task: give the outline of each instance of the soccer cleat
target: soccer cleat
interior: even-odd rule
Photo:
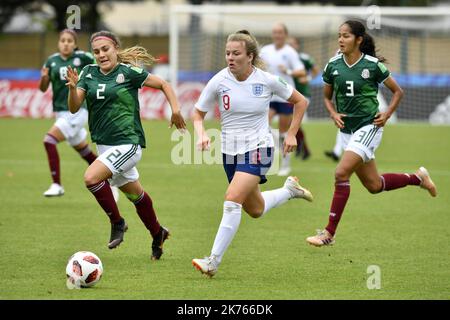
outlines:
[[[427,190],[433,198],[437,196],[437,191],[436,187],[431,178],[426,168],[422,167],[420,167],[415,173],[416,175],[421,181],[420,187]]]
[[[154,260],[159,260],[161,256],[163,253],[163,245],[164,241],[168,239],[170,235],[170,234],[169,230],[161,226],[159,231],[157,235],[153,238],[152,247],[152,252],[151,259]]]
[[[115,202],[118,203],[120,195],[118,187],[112,186],[111,185],[111,189]]]
[[[48,190],[43,193],[44,196],[49,197],[61,196],[64,195],[64,188],[60,185],[56,183],[52,183]]]
[[[115,224],[111,223],[111,233],[110,240],[108,244],[108,249],[113,249],[120,245],[121,242],[123,242],[124,234],[128,229],[128,227],[124,219],[122,218],[120,222]]]
[[[335,161],[336,162],[340,161],[339,160],[339,156],[338,156],[332,151],[325,151],[324,154],[328,157]]]
[[[291,171],[291,168],[289,167],[281,167],[279,170],[277,175],[280,176],[288,176]]]
[[[284,188],[285,188],[289,191],[292,196],[292,198],[302,198],[308,201],[312,202],[313,200],[313,196],[311,192],[299,184],[299,180],[297,177],[293,176],[289,176],[286,180],[284,184]]]
[[[207,275],[208,277],[212,277],[217,273],[219,264],[215,256],[213,255],[210,257],[206,257],[202,259],[193,259],[192,262],[193,266],[203,274]]]
[[[319,247],[323,246],[332,245],[335,243],[335,238],[325,229],[323,230],[317,230],[317,235],[309,237],[305,240],[310,244]]]

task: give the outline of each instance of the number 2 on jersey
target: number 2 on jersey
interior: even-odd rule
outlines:
[[[97,99],[106,99],[104,98],[106,97],[99,94],[104,93],[106,86],[106,84],[98,84],[99,88],[97,90]]]
[[[229,110],[230,106],[230,97],[227,95],[223,95],[222,98],[223,106],[225,110]]]

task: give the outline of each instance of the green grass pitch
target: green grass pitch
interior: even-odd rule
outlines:
[[[336,130],[331,123],[306,123],[304,127],[313,155],[307,162],[292,158],[293,172],[315,195],[314,203],[294,199],[256,220],[244,214],[237,234],[227,252],[217,275],[212,280],[204,277],[191,266],[191,259],[209,254],[222,214],[223,195],[228,185],[221,165],[173,165],[170,158],[171,148],[177,143],[170,140],[171,132],[164,121],[144,121],[149,146],[144,152],[138,167],[143,185],[153,199],[160,222],[171,230],[173,236],[166,243],[161,261],[149,261],[151,238],[128,201],[122,194],[119,207],[129,226],[124,243],[116,250],[107,250],[110,228],[107,218],[83,184],[83,175],[86,165],[73,150],[64,143],[59,145],[63,184],[67,193],[61,198],[44,198],[42,194],[50,184],[50,176],[42,141],[44,134],[52,124],[53,120],[0,119],[0,299],[450,299],[450,127],[434,127],[417,124],[388,126],[376,155],[379,172],[414,172],[421,164],[428,168],[438,188],[439,196],[433,199],[423,190],[415,186],[371,196],[354,176],[352,180],[351,195],[339,227],[335,246],[324,248],[309,247],[304,239],[326,225],[333,188],[334,163],[324,157],[323,151],[333,146]],[[75,252],[82,250],[94,251],[103,261],[104,274],[100,282],[91,289],[71,290],[66,288],[65,267],[68,258]],[[367,281],[371,274],[367,272],[370,265],[379,266],[381,273],[381,289],[368,289]],[[276,188],[282,185],[284,178],[271,175],[262,190]],[[207,127],[219,125],[208,122]]]

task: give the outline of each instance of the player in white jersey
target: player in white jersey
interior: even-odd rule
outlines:
[[[291,46],[287,44],[288,31],[286,26],[281,23],[276,23],[272,29],[272,39],[273,43],[265,46],[261,50],[260,56],[264,61],[267,67],[267,71],[285,80],[290,86],[295,87],[293,77],[298,78],[306,75],[306,71],[303,64],[299,58],[298,53]],[[279,122],[280,146],[282,146],[292,120],[293,106],[282,97],[274,95],[271,101],[270,106],[269,121],[271,122],[274,116],[278,114],[279,118]],[[287,176],[290,171],[290,155],[286,153],[283,157],[282,163],[278,174],[281,176]]]
[[[223,256],[239,227],[242,208],[253,218],[261,217],[269,210],[280,205],[293,198],[302,198],[312,202],[312,194],[306,189],[300,186],[296,177],[288,177],[283,187],[270,191],[260,192],[259,184],[267,182],[265,175],[271,166],[274,143],[270,130],[268,119],[269,106],[272,95],[276,94],[294,105],[294,115],[283,146],[283,153],[292,152],[296,147],[296,135],[307,106],[307,100],[283,79],[261,70],[262,63],[258,55],[258,45],[256,39],[244,30],[228,36],[226,47],[226,59],[228,67],[216,74],[208,83],[195,106],[193,119],[196,132],[199,138],[197,146],[203,150],[209,149],[210,140],[205,132],[203,121],[207,112],[213,110],[218,101],[221,116],[223,165],[230,184],[226,192],[223,208],[223,215],[210,256],[203,259],[193,259],[192,264],[205,275],[212,276],[216,273]]]

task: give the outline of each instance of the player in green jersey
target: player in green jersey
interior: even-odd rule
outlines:
[[[428,172],[425,168],[421,167],[414,173],[390,173],[379,175],[376,165],[374,153],[381,141],[384,125],[397,108],[403,95],[402,90],[382,62],[384,58],[376,56],[376,50],[373,38],[366,33],[364,25],[358,21],[350,20],[340,26],[338,41],[341,53],[330,59],[323,72],[325,104],[335,124],[339,128],[345,150],[335,171],[335,189],[330,211],[328,224],[325,229],[306,239],[308,243],[317,246],[332,245],[335,241],[335,232],[350,194],[350,177],[355,172],[366,189],[372,194],[396,189],[411,185],[417,185],[427,190],[434,198],[437,194],[436,187],[432,181]],[[384,112],[379,112],[377,96],[378,87],[381,82],[393,93],[388,109]],[[335,92],[336,107],[331,100]]]
[[[167,98],[172,110],[171,124],[183,131],[186,127],[174,91],[167,82],[141,68],[144,65],[151,65],[155,60],[144,48],[137,46],[121,50],[119,39],[112,32],[100,31],[91,36],[91,46],[97,63],[86,66],[78,76],[76,69],[69,68],[67,76],[69,91],[68,104],[71,112],[77,112],[85,99],[89,113],[89,127],[92,139],[97,145],[99,156],[87,169],[84,176],[85,183],[111,221],[111,234],[108,246],[111,250],[118,246],[123,240],[124,233],[128,227],[125,221],[121,216],[112,194],[110,185],[118,187],[135,206],[139,216],[153,238],[151,258],[155,260],[161,258],[163,244],[169,235],[169,231],[159,224],[151,199],[142,187],[136,166],[146,145],[144,133],[141,123],[138,90],[143,86],[162,90]]]
[[[41,76],[39,84],[39,88],[42,92],[46,92],[51,82],[53,95],[53,110],[56,116],[56,121],[44,137],[44,144],[47,155],[52,178],[53,182],[48,190],[44,192],[44,196],[62,196],[64,193],[64,189],[61,183],[60,164],[57,148],[57,144],[65,140],[90,164],[95,160],[96,156],[91,150],[86,140],[87,132],[84,127],[87,122],[88,115],[85,108],[80,109],[76,114],[71,114],[68,110],[67,101],[68,91],[65,77],[69,66],[80,71],[86,65],[95,62],[91,54],[76,49],[77,43],[77,35],[72,29],[65,29],[59,33],[58,48],[58,52],[49,57],[41,70]]]
[[[300,43],[297,37],[290,37],[288,40],[288,44],[292,46],[299,54],[299,58],[304,65],[307,74],[297,78],[294,77],[295,88],[307,98],[310,103],[311,96],[311,90],[309,82],[319,74],[319,70],[312,56],[304,52],[300,52]],[[299,157],[301,156],[304,161],[309,158],[311,154],[307,144],[305,135],[301,126],[296,136],[297,141],[297,145],[296,156]]]

